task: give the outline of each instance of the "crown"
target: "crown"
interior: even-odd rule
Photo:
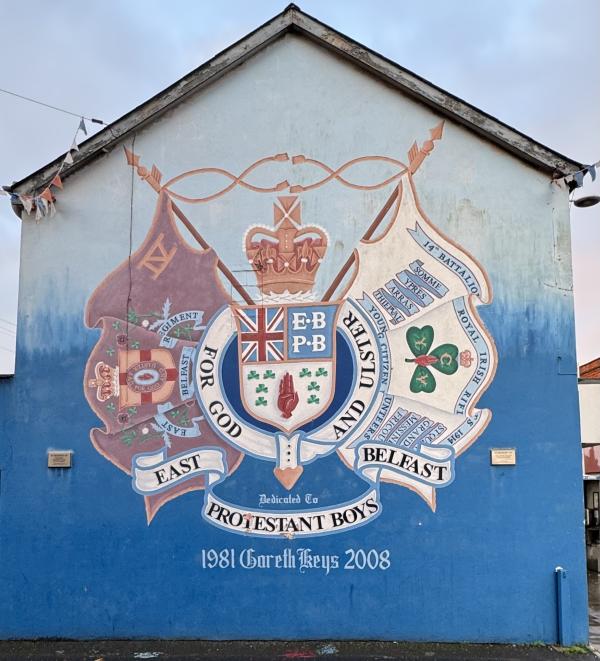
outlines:
[[[111,367],[103,362],[98,362],[95,367],[95,378],[88,380],[88,387],[97,389],[96,395],[98,400],[103,402],[114,396],[118,395],[119,391],[119,381],[117,367]]]
[[[274,205],[274,229],[264,226],[254,226],[249,229],[245,238],[245,248],[248,259],[256,272],[259,287],[266,294],[275,294],[308,292],[313,288],[317,272],[327,248],[328,240],[326,232],[317,226],[302,227],[301,212],[301,204],[298,196],[282,196]]]

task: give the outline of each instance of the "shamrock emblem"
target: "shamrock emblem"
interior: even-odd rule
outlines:
[[[415,358],[405,359],[405,362],[417,363],[410,382],[410,390],[414,393],[422,392],[430,393],[436,389],[436,380],[429,367],[433,367],[440,372],[447,375],[454,374],[458,368],[458,347],[448,343],[442,344],[430,351],[434,338],[434,329],[428,325],[421,328],[411,326],[406,333],[406,339],[409,347]]]
[[[308,386],[308,390],[311,391],[316,390],[314,391],[319,391],[321,386],[314,381],[311,381],[309,385]]]
[[[131,429],[123,433],[121,437],[121,442],[127,446],[130,447],[135,439],[135,438],[137,434],[135,430]]]
[[[328,371],[322,367],[320,367],[316,370],[315,375],[315,377],[326,376],[328,375]]]
[[[261,396],[256,399],[255,404],[256,406],[260,406],[261,405],[266,406],[267,404],[267,400],[263,397]]]
[[[268,387],[261,383],[260,382],[256,388],[256,393],[260,393],[262,392],[267,393],[268,391]]]
[[[315,394],[311,394],[308,399],[307,402],[310,404],[318,404],[320,400],[319,399]]]
[[[259,379],[259,375],[255,370],[251,370],[248,374],[247,379],[250,380],[255,379]]]
[[[271,370],[266,370],[262,377],[265,379],[274,379],[275,377],[275,373]]]
[[[300,377],[309,377],[312,375],[310,370],[309,370],[306,368],[302,368],[302,369],[299,374]]]
[[[182,335],[186,339],[191,340],[192,338],[193,327],[189,324],[179,327],[178,327],[173,330],[173,334],[174,334],[176,338],[180,338]]]

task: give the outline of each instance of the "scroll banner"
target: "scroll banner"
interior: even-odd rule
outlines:
[[[356,453],[356,461],[355,470],[374,483],[379,480],[382,469],[389,471],[401,477],[420,482],[432,487],[437,488],[449,485],[454,480],[454,462],[455,450],[450,446],[430,446],[422,445],[416,450],[409,450],[401,447],[379,442],[367,442],[358,446]]]
[[[476,295],[481,296],[481,287],[476,277],[470,269],[461,261],[456,257],[448,252],[432,239],[428,235],[423,229],[419,223],[417,223],[414,230],[409,229],[408,232],[417,243],[423,248],[428,251],[435,260],[458,275],[469,292]]]
[[[185,322],[193,322],[192,330],[201,330],[206,327],[202,324],[204,311],[196,310],[187,310],[176,314],[163,321],[158,329],[158,333],[161,337],[160,346],[169,348],[173,348],[176,344],[177,340],[167,334],[176,326]]]
[[[247,535],[288,539],[295,537],[304,537],[331,534],[358,527],[368,523],[381,513],[381,505],[377,488],[371,488],[355,500],[327,508],[313,509],[302,511],[284,511],[247,509],[231,504],[216,497],[211,490],[206,493],[202,517],[211,524],[231,532]]]
[[[167,457],[165,448],[155,453],[149,453],[139,454],[133,457],[132,467],[133,487],[135,491],[143,495],[152,495],[169,489],[181,482],[200,475],[206,475],[207,485],[213,485],[222,480],[227,474],[226,460],[224,451],[219,448],[204,447],[194,449],[179,455]]]
[[[194,381],[191,373],[192,367],[194,348],[192,347],[184,347],[181,352],[179,364],[179,389],[181,399],[185,400],[191,398],[194,394]]]
[[[191,419],[192,424],[191,427],[182,427],[175,424],[170,420],[161,412],[156,415],[154,419],[157,426],[165,432],[174,436],[182,438],[188,438],[201,436],[201,432],[198,423],[205,418],[200,416]],[[159,404],[158,408],[161,408]]]

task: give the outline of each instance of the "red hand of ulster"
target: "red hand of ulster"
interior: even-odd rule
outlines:
[[[280,382],[279,387],[279,394],[277,402],[277,406],[282,413],[282,416],[288,420],[291,416],[293,411],[299,403],[299,398],[298,394],[295,390],[292,375],[286,372]]]

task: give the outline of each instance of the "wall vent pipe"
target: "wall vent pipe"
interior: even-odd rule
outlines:
[[[570,592],[567,571],[558,565],[555,569],[557,609],[558,635],[558,641],[561,646],[566,647],[570,647],[574,643],[572,634],[571,617],[571,605]]]

